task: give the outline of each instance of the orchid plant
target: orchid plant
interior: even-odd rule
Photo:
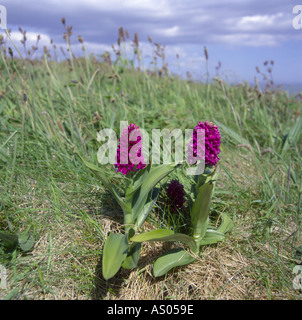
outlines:
[[[85,165],[96,173],[103,185],[111,194],[120,206],[123,212],[124,220],[124,233],[110,233],[105,242],[103,250],[102,269],[103,277],[107,280],[111,278],[118,272],[120,268],[131,269],[136,267],[140,255],[141,247],[141,242],[130,242],[129,239],[132,238],[141,227],[155,203],[159,193],[159,189],[158,184],[172,172],[177,166],[177,164],[165,164],[154,166],[150,164],[146,165],[142,152],[142,139],[139,128],[136,124],[130,124],[122,132],[117,150],[115,167],[120,174],[125,177],[127,185],[123,196],[114,188],[113,184],[107,177],[103,168],[88,162],[80,156]],[[136,151],[136,160],[131,157],[131,149]]]
[[[124,218],[124,233],[110,233],[104,244],[102,267],[103,277],[107,280],[111,278],[118,272],[120,268],[131,269],[136,267],[139,259],[142,243],[146,241],[172,241],[181,242],[187,246],[191,251],[180,248],[166,253],[159,258],[154,264],[153,272],[155,277],[163,275],[174,267],[192,263],[201,253],[201,246],[215,243],[224,239],[226,234],[232,227],[232,220],[224,213],[220,214],[222,222],[218,228],[214,228],[209,225],[209,216],[211,200],[217,177],[221,139],[218,127],[207,121],[205,123],[199,122],[193,131],[192,138],[187,148],[187,163],[191,165],[196,164],[200,165],[200,159],[204,165],[202,173],[199,169],[194,176],[187,177],[191,184],[191,205],[190,209],[191,227],[191,234],[177,233],[169,229],[162,229],[138,234],[140,229],[154,205],[158,197],[160,189],[157,185],[165,180],[170,173],[180,165],[178,163],[157,165],[146,164],[142,152],[142,139],[138,125],[131,124],[123,130],[117,149],[115,167],[126,179],[127,185],[123,196],[119,194],[107,177],[103,169],[82,159],[86,166],[96,173],[105,187],[112,195],[123,210]],[[175,211],[181,210],[184,199],[184,188],[177,180],[173,180],[169,185],[167,193],[171,201],[170,209]],[[201,128],[204,132],[204,140],[200,141],[197,135]],[[136,159],[133,159],[131,151],[135,150]],[[202,157],[200,158],[200,150],[202,150]]]
[[[224,213],[220,214],[222,222],[218,228],[209,227],[209,217],[211,200],[217,178],[217,173],[220,149],[221,139],[218,127],[211,123],[206,121],[205,123],[199,122],[197,126],[194,128],[191,142],[188,148],[188,155],[187,160],[189,164],[193,164],[196,160],[197,150],[204,147],[204,153],[205,169],[203,173],[196,175],[191,179],[192,183],[191,193],[192,203],[190,210],[191,226],[191,234],[176,233],[172,230],[168,229],[160,229],[136,235],[129,239],[134,243],[141,243],[147,241],[176,241],[185,244],[191,251],[180,248],[172,250],[159,257],[154,264],[153,271],[154,276],[158,277],[163,275],[173,268],[191,263],[199,257],[201,253],[201,246],[216,243],[225,239],[225,235],[232,227],[232,220]],[[174,181],[168,193],[177,203],[181,203],[183,194],[175,194],[176,189],[182,193],[182,188]],[[205,137],[204,146],[200,145],[197,136],[197,129],[203,129],[205,133]]]

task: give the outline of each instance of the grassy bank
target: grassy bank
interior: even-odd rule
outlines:
[[[270,87],[266,92],[246,84],[232,86],[218,78],[208,84],[196,83],[169,75],[164,62],[161,69],[139,72],[124,55],[117,52],[114,62],[104,54],[101,62],[91,55],[89,59],[70,57],[69,61],[58,62],[49,58],[47,48],[43,59],[20,59],[15,49],[13,56],[8,53],[8,43],[1,49],[0,72],[1,81],[0,88],[0,229],[14,233],[29,230],[35,239],[33,250],[25,253],[20,250],[8,251],[0,244],[0,263],[6,267],[8,275],[7,289],[0,289],[0,298],[17,299],[301,299],[301,292],[293,288],[293,267],[302,261],[295,251],[302,245],[301,228],[302,154],[302,102]],[[162,253],[163,245],[157,243],[144,245],[143,254],[137,269],[131,271],[123,270],[107,283],[102,277],[100,270],[103,243],[109,231],[120,228],[122,221],[121,213],[92,172],[87,169],[75,154],[75,150],[97,165],[96,153],[100,145],[96,138],[98,130],[112,128],[119,132],[119,125],[122,120],[137,124],[149,132],[154,128],[194,128],[198,121],[210,120],[219,126],[222,136],[222,151],[220,155],[220,176],[210,212],[227,212],[233,219],[235,227],[224,242],[205,247],[202,257],[196,262],[158,279],[152,276],[152,262]],[[165,203],[159,202],[144,227],[150,229],[160,223],[160,216],[166,214]],[[119,187],[120,175],[108,168],[108,173]],[[139,43],[134,58],[140,63]],[[170,227],[171,220],[164,222]],[[175,218],[174,227],[179,227]],[[123,51],[122,42],[118,50]]]

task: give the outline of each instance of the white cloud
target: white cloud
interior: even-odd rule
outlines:
[[[285,16],[283,13],[279,12],[279,13],[272,15],[259,15],[245,16],[241,17],[234,27],[235,30],[246,31],[258,31],[269,29],[273,30],[274,29],[279,29],[281,25],[283,28],[287,23]]]
[[[175,37],[181,34],[180,33],[179,30],[181,29],[177,26],[174,26],[170,28],[163,28],[157,29],[157,28],[153,30],[153,33],[166,36],[167,37]]]
[[[234,34],[214,35],[213,38],[214,42],[223,43],[234,46],[244,46],[259,47],[263,46],[270,47],[277,46],[280,42],[281,40],[285,40],[280,36],[279,36],[268,34],[254,34],[244,33],[240,33],[238,34]]]
[[[166,16],[172,14],[173,2],[166,0],[157,0],[156,2],[153,0],[129,0],[125,1],[117,0],[84,0],[86,1],[78,0],[49,0],[45,1],[37,0],[31,0],[29,6],[34,7],[41,8],[41,6],[47,7],[49,11],[50,10],[57,10],[55,11],[63,10],[71,12],[85,10],[90,10],[102,12],[118,12],[122,11],[126,12],[143,11],[156,16]]]
[[[40,39],[39,44],[42,45],[49,45],[50,43],[51,38],[46,34],[34,32],[26,32],[26,42],[28,46],[31,46],[36,44],[37,39],[38,35],[40,35]],[[11,32],[11,38],[12,40],[16,45],[20,43],[23,38],[23,34],[22,34],[18,31],[15,31]]]

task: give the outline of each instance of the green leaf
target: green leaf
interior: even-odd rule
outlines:
[[[189,246],[191,250],[195,252],[197,248],[195,242],[193,238],[185,234],[180,233],[176,233],[172,230],[166,229],[160,229],[138,235],[131,238],[130,241],[137,242],[161,241],[178,241],[183,243]]]
[[[164,238],[175,234],[176,233],[172,230],[168,229],[157,229],[159,230],[149,231],[151,232],[142,233],[131,238],[130,237],[130,241],[136,242],[155,241],[159,241]]]
[[[140,214],[142,214],[143,207],[145,206],[148,196],[150,192],[156,185],[158,183],[175,169],[179,164],[164,164],[151,168],[151,169],[146,177],[144,178],[142,183],[140,187],[137,191],[135,204],[133,204],[132,211],[134,221],[137,219]]]
[[[4,231],[0,231],[0,240],[3,241],[4,247],[8,249],[9,250],[14,250],[16,247],[18,243],[18,236],[16,234],[12,234],[8,232]]]
[[[126,269],[132,269],[136,267],[140,256],[141,248],[142,247],[141,243],[132,243],[130,246],[130,248],[127,256],[122,265],[123,268]]]
[[[131,191],[126,194],[126,197],[132,197],[137,190],[139,189],[150,170],[150,165],[147,166],[147,167],[143,169],[138,171],[133,177],[133,185]]]
[[[137,223],[138,228],[140,228],[143,223],[152,209],[157,200],[159,193],[160,189],[158,188],[153,188],[150,192],[148,198],[148,199],[142,210],[140,214],[138,215],[136,225]]]
[[[103,253],[102,270],[104,279],[107,280],[113,277],[119,270],[122,264],[126,258],[129,248],[128,239],[128,235],[116,234],[110,233],[110,234],[106,241],[104,246]]]
[[[213,189],[215,184],[211,183],[204,184],[199,187],[197,191],[197,195],[192,207],[191,212],[191,220],[193,228],[193,237],[197,240],[201,240],[204,236],[207,230],[209,218],[209,213],[212,194]]]
[[[23,251],[28,251],[32,249],[35,243],[33,236],[29,233],[27,232],[18,236],[18,243],[20,247]]]
[[[225,235],[224,234],[219,232],[215,230],[208,229],[206,233],[202,239],[199,244],[201,245],[205,245],[212,244],[216,243],[225,239]]]
[[[229,216],[225,213],[222,213],[221,217],[222,221],[221,225],[218,227],[217,231],[224,234],[225,233],[229,232],[233,227],[233,222]]]
[[[86,166],[90,169],[94,171],[105,187],[113,196],[124,211],[129,211],[129,209],[121,197],[115,189],[112,184],[107,178],[106,174],[105,174],[103,169],[85,160],[81,155],[77,154],[81,159]]]
[[[194,257],[190,255],[187,251],[184,250],[179,248],[180,249],[175,249],[170,251],[158,258],[154,264],[153,271],[153,273],[155,277],[159,277],[165,274],[170,270],[175,267],[186,265],[192,263],[195,259]]]

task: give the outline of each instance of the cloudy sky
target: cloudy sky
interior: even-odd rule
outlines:
[[[195,78],[202,79],[205,75],[204,45],[208,48],[209,58],[209,70],[212,77],[216,73],[215,68],[220,60],[221,64],[220,73],[231,81],[239,81],[246,80],[252,82],[257,74],[255,67],[259,66],[260,70],[266,70],[262,63],[267,60],[274,60],[273,75],[276,83],[302,83],[302,29],[293,29],[293,18],[298,15],[293,13],[294,6],[302,4],[302,0],[189,0],[129,0],[125,1],[115,0],[0,0],[0,4],[5,6],[7,10],[7,26],[12,29],[12,37],[15,42],[20,43],[21,35],[17,28],[26,29],[29,46],[35,43],[37,35],[41,35],[40,46],[50,46],[51,38],[59,49],[60,45],[65,47],[63,37],[64,29],[60,18],[65,17],[67,25],[73,25],[73,43],[74,51],[80,53],[81,47],[77,40],[78,34],[83,37],[87,50],[96,54],[102,54],[105,50],[112,51],[111,45],[117,43],[118,29],[122,27],[129,31],[131,41],[137,31],[143,55],[147,62],[152,53],[152,48],[148,40],[148,35],[156,42],[166,46],[166,55],[169,68],[176,72],[180,69],[182,74],[189,70]],[[177,63],[176,53],[180,58]]]

